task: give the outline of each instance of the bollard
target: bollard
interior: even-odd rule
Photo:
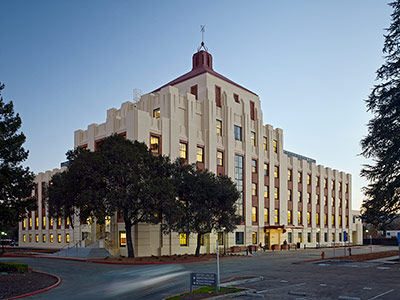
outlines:
[[[351,248],[349,246],[348,250],[349,252],[349,256],[352,256],[351,252]]]
[[[325,256],[325,254],[323,250],[321,254],[321,259],[324,260]]]

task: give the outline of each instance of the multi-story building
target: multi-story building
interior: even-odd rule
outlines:
[[[349,221],[354,219],[351,210],[352,194],[351,175],[316,164],[315,160],[284,150],[283,131],[270,125],[264,125],[260,99],[258,95],[214,71],[211,53],[200,49],[193,57],[193,66],[191,71],[155,90],[142,96],[138,102],[124,102],[119,109],[108,109],[105,123],[89,125],[86,130],[76,130],[74,139],[75,147],[86,147],[94,152],[101,140],[114,133],[125,135],[128,139],[146,142],[153,152],[174,158],[183,157],[190,163],[197,163],[199,168],[206,168],[213,172],[230,176],[235,182],[242,195],[237,204],[238,211],[243,217],[243,223],[232,233],[226,235],[213,233],[206,236],[201,252],[215,252],[216,238],[226,247],[265,244],[269,248],[278,247],[286,240],[288,244],[298,244],[309,247],[326,246],[343,243],[345,233],[352,243],[362,243],[360,229]],[[103,229],[94,223],[81,225],[76,220],[73,229],[67,220],[48,221],[43,186],[51,180],[51,175],[60,169],[37,174],[35,192],[38,197],[39,210],[31,213],[20,226],[20,244],[32,247],[63,247],[77,244],[81,246],[94,242],[109,249],[114,254],[126,255],[125,229],[122,220],[116,215],[111,218]],[[135,253],[141,256],[192,253],[195,247],[195,237],[189,237],[183,233],[162,234],[158,225],[139,224],[132,229]]]

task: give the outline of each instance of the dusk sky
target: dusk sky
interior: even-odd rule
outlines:
[[[26,1],[0,0],[0,81],[6,85],[3,95],[5,102],[13,101],[23,123],[22,130],[28,139],[24,145],[30,154],[25,164],[36,173],[59,167],[67,150],[72,149],[74,130],[86,129],[89,124],[104,122],[108,108],[119,108],[122,102],[132,100],[134,88],[146,94],[190,70],[192,56],[201,42],[200,25],[206,24],[205,42],[213,58],[213,64],[216,71],[259,95],[262,103],[264,122],[284,130],[284,149],[316,159],[318,164],[353,174],[353,209],[359,209],[363,198],[360,188],[367,183],[358,176],[362,165],[368,162],[361,156],[360,139],[367,134],[366,124],[371,117],[366,111],[365,101],[375,83],[376,71],[383,62],[382,53],[384,29],[390,25],[391,9],[384,0],[345,0],[323,1],[319,0],[255,1],[97,1]]]

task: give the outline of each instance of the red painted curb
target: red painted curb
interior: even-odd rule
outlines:
[[[3,299],[4,300],[9,300],[21,298],[37,294],[47,291],[56,287],[61,283],[62,279],[58,276],[57,275],[45,272],[38,271],[34,271],[34,272],[48,275],[56,278],[57,280],[58,281],[54,284],[48,287],[44,288],[40,290],[35,291],[21,295],[9,298]]]

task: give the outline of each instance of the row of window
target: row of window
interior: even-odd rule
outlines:
[[[27,226],[27,221],[30,229],[31,227],[32,229],[32,221],[33,223],[32,217],[31,217],[23,219],[22,224],[22,229],[25,230]],[[47,217],[43,216],[42,219],[42,228],[45,228],[46,224]],[[37,215],[35,218],[35,228],[39,228],[39,218]],[[57,227],[60,227],[62,224],[62,219],[63,218],[59,217],[57,219]],[[49,226],[52,227],[53,227],[54,223],[54,218],[50,218],[49,216]],[[65,226],[69,226],[70,224],[70,220],[68,216],[65,220]]]
[[[290,244],[294,242],[293,239],[293,234],[292,232],[288,232],[288,243]],[[297,242],[302,243],[303,241],[303,236],[301,232],[298,232],[297,235]],[[320,232],[316,232],[318,233],[315,233],[315,241],[318,243],[322,242],[321,241],[320,236]],[[312,234],[313,233],[309,232],[307,234],[307,242],[310,243],[312,242]],[[329,242],[328,239],[328,234],[326,231],[324,234],[324,242]],[[335,242],[335,233],[331,233],[331,242]],[[342,238],[343,236],[341,232],[339,232],[339,241],[342,242]]]
[[[70,241],[70,234],[66,233],[68,234],[65,234],[65,243],[69,243]],[[49,238],[49,242],[52,243],[54,242],[54,234],[50,233]],[[61,234],[57,234],[57,241],[58,243],[62,243],[62,236]],[[46,244],[46,240],[47,234],[42,234],[42,242]],[[35,237],[35,242],[37,243],[41,242],[39,240],[40,237],[39,234],[36,234]],[[32,243],[32,239],[33,235],[29,233],[28,238],[29,243]],[[27,242],[27,235],[25,234],[23,234],[23,241],[24,243]]]

